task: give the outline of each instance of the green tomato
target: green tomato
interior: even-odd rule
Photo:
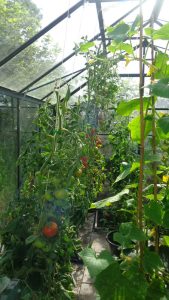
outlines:
[[[33,244],[36,248],[41,249],[45,248],[46,247],[46,243],[42,240],[40,239],[39,239],[35,240],[35,242]]]
[[[42,239],[38,239],[34,241],[36,242],[33,243],[34,247],[35,247],[44,251],[45,252],[49,252],[51,249],[51,245],[49,245],[44,241]]]

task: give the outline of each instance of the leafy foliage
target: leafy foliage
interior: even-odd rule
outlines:
[[[169,82],[169,78],[162,78],[164,79],[160,79],[158,82],[151,85],[150,86],[151,92],[152,90],[152,94],[160,97],[169,98],[169,88],[168,84]]]
[[[91,208],[101,208],[103,207],[112,205],[113,203],[118,201],[122,199],[120,198],[124,195],[129,193],[129,190],[127,189],[124,190],[114,196],[110,197],[109,197],[106,199],[101,200],[91,204]]]

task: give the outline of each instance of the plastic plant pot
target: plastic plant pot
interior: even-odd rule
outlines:
[[[106,239],[109,244],[112,255],[114,255],[118,257],[120,257],[121,250],[120,247],[121,246],[118,242],[114,241],[113,236],[116,231],[112,231],[108,232],[108,233],[106,237]],[[133,247],[129,248],[127,248],[123,249],[123,253],[128,256],[129,255],[134,252],[134,249],[135,243],[133,242],[132,241]]]

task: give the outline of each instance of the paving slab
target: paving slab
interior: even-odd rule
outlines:
[[[74,293],[75,291],[75,296],[77,300],[94,300],[98,299],[96,295],[96,291],[92,283],[92,279],[91,279],[87,268],[83,265],[74,264],[73,268],[74,270],[72,274],[75,284]],[[98,255],[101,251],[106,250],[110,251],[109,245],[108,244],[106,240],[106,234],[103,232],[93,232],[93,230],[94,214],[89,214],[89,215],[84,225],[84,227],[80,232],[79,238],[81,239],[83,247],[90,246],[94,249]]]
[[[80,292],[77,299],[80,300],[96,300],[96,292],[92,284],[82,283],[81,287]]]
[[[106,250],[110,251],[110,248],[108,242],[106,241],[106,237],[105,233],[97,233],[93,232],[91,236],[92,243],[92,247],[95,251],[96,253],[100,253],[101,251]]]

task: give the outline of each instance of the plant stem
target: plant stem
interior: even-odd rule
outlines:
[[[156,97],[152,96],[152,147],[153,155],[156,155],[157,151],[156,150],[156,123],[155,121],[156,117],[155,102],[155,98]],[[153,172],[153,187],[154,197],[154,201],[157,201],[157,195],[158,191],[157,182],[157,166],[156,162],[153,162],[152,166]],[[159,229],[157,225],[155,228],[155,250],[158,254],[159,250]],[[152,66],[154,62],[154,43],[152,38],[151,56]],[[153,83],[154,79],[154,72],[152,72],[151,77],[151,84]],[[152,15],[151,23],[151,27],[153,28],[154,22],[154,18]]]
[[[143,229],[143,189],[144,169],[144,130],[145,124],[144,120],[143,99],[143,66],[142,62],[143,56],[143,21],[142,8],[142,4],[141,6],[142,1],[140,0],[140,36],[139,61],[140,81],[139,85],[140,105],[140,140],[141,138],[140,145],[140,162],[139,183],[138,192],[137,213],[137,217],[138,225],[141,230]],[[144,247],[144,243],[140,241],[139,245],[140,255],[140,270],[143,270],[143,261]]]

